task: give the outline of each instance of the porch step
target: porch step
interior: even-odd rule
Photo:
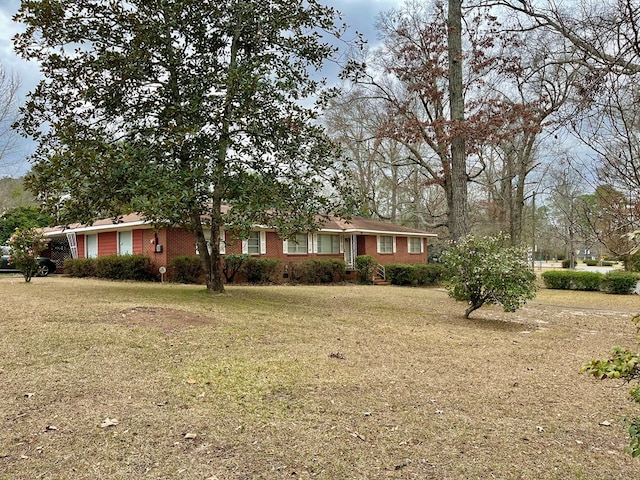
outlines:
[[[375,278],[374,281],[374,285],[391,285],[391,283],[390,282],[379,278]]]

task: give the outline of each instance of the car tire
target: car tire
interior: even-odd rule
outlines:
[[[45,264],[46,265],[40,265],[37,276],[43,277],[47,277],[48,276],[50,271],[49,266]]]

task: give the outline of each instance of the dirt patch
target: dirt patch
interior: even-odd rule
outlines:
[[[108,323],[112,323],[131,327],[156,328],[168,333],[178,332],[186,329],[192,327],[211,325],[216,321],[213,318],[206,316],[181,310],[168,308],[145,307],[139,306],[138,307],[128,308],[119,312],[105,315],[101,320]]]

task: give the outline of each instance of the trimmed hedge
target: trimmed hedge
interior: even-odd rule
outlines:
[[[64,267],[65,274],[75,277],[93,277],[116,280],[150,281],[155,279],[149,257],[142,255],[111,255],[99,258],[77,259],[69,259],[65,260]]]
[[[442,278],[444,274],[444,266],[439,264],[391,264],[385,266],[387,280],[394,285],[402,285],[427,286],[437,284]]]
[[[269,283],[278,283],[281,273],[282,263],[279,259],[257,258],[253,258],[249,257],[244,263],[239,272],[245,276],[248,283],[260,284]]]
[[[174,257],[169,264],[171,275],[171,281],[176,283],[193,284],[203,283],[205,274],[199,256],[195,255],[184,255],[182,256]]]
[[[542,274],[542,278],[547,288],[556,289],[590,291],[602,291],[615,294],[628,294],[633,292],[640,276],[632,273],[620,271],[615,271],[604,274],[597,272],[571,271],[561,270],[563,271],[547,271]]]
[[[69,258],[64,261],[63,267],[65,275],[78,278],[96,277],[96,263],[94,258],[81,258],[75,259]]]
[[[571,283],[571,273],[574,272],[566,271],[556,271],[553,270],[542,273],[542,278],[546,287],[550,289],[570,289]]]
[[[633,293],[636,287],[638,280],[640,280],[640,275],[636,273],[619,271],[609,272],[603,280],[601,288],[604,291],[608,293],[619,294],[628,294]]]
[[[343,282],[346,277],[346,264],[343,260],[337,259],[310,259],[302,262],[290,263],[288,268],[290,281],[306,284],[323,284]]]

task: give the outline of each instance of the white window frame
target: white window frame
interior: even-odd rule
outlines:
[[[302,255],[310,253],[313,251],[312,241],[312,235],[304,233],[305,234],[296,234],[295,237],[297,242],[286,240],[288,239],[283,240],[283,252],[288,255]],[[295,245],[294,251],[290,251],[290,246]],[[305,237],[304,241],[302,237]],[[306,242],[306,248],[304,247]]]
[[[341,235],[332,234],[328,233],[319,233],[314,235],[314,253],[317,253],[321,255],[338,254],[344,253],[342,239]],[[320,251],[321,241],[322,237],[330,237],[330,241],[331,251]],[[334,247],[338,247],[334,250]]]
[[[377,238],[377,253],[382,254],[391,254],[396,253],[396,237],[391,235],[378,235]],[[385,243],[385,248],[383,252],[382,245],[382,239],[386,239],[387,238],[391,238],[391,251],[387,251],[386,244],[386,240]]]
[[[420,254],[424,253],[424,239],[420,237],[408,237],[407,239],[407,243],[408,253],[416,254]],[[419,251],[414,251],[416,250],[412,248],[412,241],[417,241],[415,240],[419,241]]]
[[[98,258],[98,234],[85,234],[85,258]],[[90,243],[92,243],[95,249],[95,252],[90,252]],[[90,238],[95,240],[94,242],[90,242]]]
[[[258,252],[249,252],[249,239],[242,239],[242,254],[259,255],[266,255],[266,231],[252,231],[251,234],[257,234],[256,238],[258,242]]]
[[[133,234],[132,230],[127,230],[125,231],[118,231],[117,240],[118,255],[133,255]],[[128,239],[125,238],[126,244],[124,249],[123,247],[123,234],[128,234]]]

